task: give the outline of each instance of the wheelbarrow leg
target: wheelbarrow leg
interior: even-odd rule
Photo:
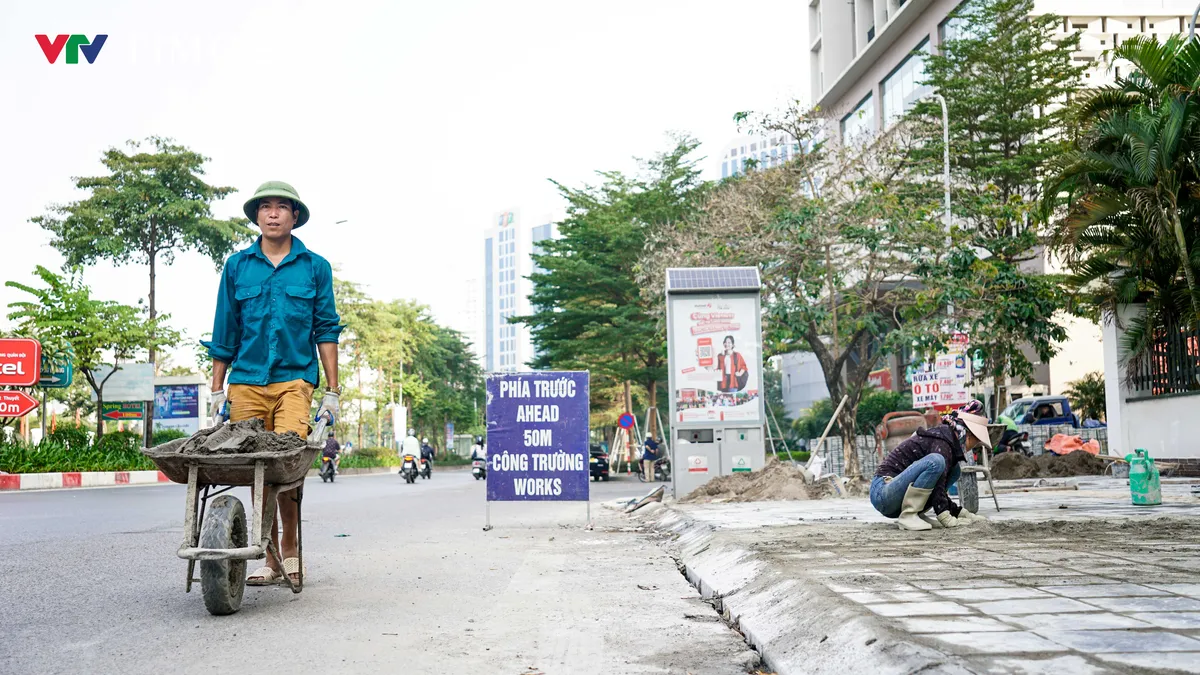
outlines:
[[[303,589],[305,572],[303,553],[302,522],[302,502],[304,486],[303,481],[295,490],[295,499],[297,506],[297,535],[298,563],[299,569],[298,574],[299,586],[292,589],[294,593],[298,593]]]
[[[198,546],[199,530],[199,524],[197,516],[197,510],[199,498],[198,485],[198,466],[193,464],[189,466],[188,486],[185,506],[184,535],[184,548],[192,548]],[[195,560],[188,560],[185,592],[190,593],[194,576]]]

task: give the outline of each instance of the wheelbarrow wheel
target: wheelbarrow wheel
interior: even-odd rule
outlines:
[[[199,563],[202,594],[206,608],[212,615],[227,615],[237,612],[240,608],[245,588],[246,560],[203,560]],[[241,548],[246,546],[247,534],[245,511],[241,501],[229,495],[219,495],[208,504],[200,539],[200,547],[218,549]]]
[[[977,513],[979,509],[979,496],[977,475],[973,472],[965,472],[959,477],[958,486],[961,506],[973,513]]]

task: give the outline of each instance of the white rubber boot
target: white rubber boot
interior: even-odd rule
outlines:
[[[933,529],[932,525],[921,519],[919,514],[924,511],[932,490],[928,489],[922,489],[909,486],[903,498],[901,514],[897,520],[898,527],[903,530],[914,531],[925,531]]]

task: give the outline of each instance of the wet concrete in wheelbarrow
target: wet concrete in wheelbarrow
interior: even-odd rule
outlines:
[[[228,423],[199,431],[186,439],[180,439],[158,447],[159,451],[195,455],[266,453],[276,453],[294,451],[305,448],[308,440],[291,431],[280,434],[266,430],[263,420],[253,419],[243,421]]]

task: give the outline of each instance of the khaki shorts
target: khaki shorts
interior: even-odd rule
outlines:
[[[312,414],[311,405],[314,385],[303,380],[294,380],[289,382],[274,383],[263,386],[232,384],[228,386],[229,418],[231,422],[257,418],[263,419],[267,430],[283,433],[293,431],[305,439],[310,432],[309,420]]]

